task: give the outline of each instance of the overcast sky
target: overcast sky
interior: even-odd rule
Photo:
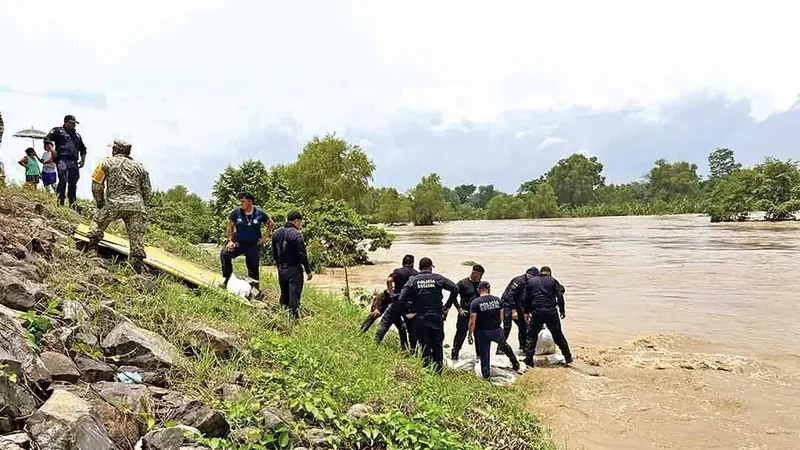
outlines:
[[[767,155],[800,158],[800,58],[798,54],[800,8],[787,1],[588,1],[552,2],[516,1],[330,1],[180,0],[94,1],[0,0],[0,108],[7,124],[0,155],[14,179],[21,179],[22,169],[13,167],[28,142],[10,137],[15,131],[32,126],[47,131],[69,113],[77,115],[92,165],[110,152],[106,146],[115,136],[133,141],[133,155],[148,165],[155,185],[161,188],[180,183],[205,197],[218,171],[251,156],[269,165],[292,160],[311,136],[332,131],[362,145],[376,163],[375,184],[411,188],[425,173],[439,172],[447,184],[492,184],[512,192],[524,180],[537,177],[558,159],[578,150],[601,157],[610,181],[628,181],[641,177],[657,158],[693,160],[704,170],[707,152],[717,146],[731,146],[745,163],[757,162]],[[88,176],[85,172],[79,193],[89,195]]]

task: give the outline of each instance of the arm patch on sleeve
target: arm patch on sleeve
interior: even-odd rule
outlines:
[[[92,180],[95,182],[99,183],[103,183],[103,182],[105,178],[105,174],[102,166],[102,162],[98,164],[92,175]]]

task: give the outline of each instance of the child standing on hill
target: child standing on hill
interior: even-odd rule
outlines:
[[[18,162],[19,165],[25,168],[26,183],[34,188],[38,185],[41,173],[38,161],[39,159],[34,148],[30,147],[25,150],[26,155]]]
[[[56,154],[53,141],[45,140],[44,143],[44,152],[39,160],[43,163],[41,177],[43,185],[46,190],[54,190],[57,180],[57,167],[55,161]]]

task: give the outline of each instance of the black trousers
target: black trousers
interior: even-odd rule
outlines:
[[[302,265],[294,265],[290,266],[278,266],[278,275],[281,294],[280,295],[280,304],[291,312],[294,317],[299,317],[299,311],[300,303],[304,282],[304,274]]]
[[[528,325],[525,320],[524,316],[524,312],[522,308],[515,308],[517,312],[517,319],[512,321],[512,308],[506,307],[504,308],[503,325],[504,336],[507,342],[510,335],[512,327],[512,322],[517,324],[518,332],[519,349],[524,350],[526,342],[527,329]]]
[[[433,367],[437,373],[441,373],[443,366],[444,323],[434,323],[429,320],[417,320],[415,324],[417,334],[422,350],[423,365],[427,367]]]
[[[498,348],[508,357],[512,364],[512,366],[515,370],[519,369],[519,363],[512,349],[508,344],[504,336],[502,329],[499,328],[491,330],[476,330],[474,334],[475,338],[476,350],[480,360],[482,377],[488,379],[490,375],[490,363],[491,345],[493,342],[498,344]]]
[[[259,272],[260,246],[256,243],[238,243],[233,251],[229,251],[224,247],[220,254],[223,277],[226,283],[233,274],[233,265],[232,260],[244,254],[249,277],[257,281],[259,280]]]
[[[468,333],[469,321],[469,313],[457,316],[456,330],[453,343],[452,352],[452,357],[455,358],[459,353],[462,348]]]
[[[59,205],[64,205],[65,197],[68,198],[70,206],[75,205],[76,199],[76,195],[77,185],[80,175],[77,161],[67,160],[60,160],[57,164],[58,183],[56,189]]]
[[[554,342],[560,349],[568,364],[572,362],[572,355],[567,341],[563,333],[561,326],[560,318],[557,309],[534,312],[532,314],[529,328],[527,334],[527,340],[525,349],[526,363],[532,362],[535,355],[535,350],[539,332],[541,331],[543,324],[547,326],[553,337]]]
[[[388,307],[381,317],[380,324],[375,336],[376,342],[380,344],[391,327],[395,326],[398,331],[400,340],[401,348],[405,350],[409,348],[409,333],[412,337],[411,346],[411,352],[415,351],[416,345],[416,338],[413,329],[413,322],[408,321],[404,316],[406,309],[404,305],[398,302],[392,302]]]

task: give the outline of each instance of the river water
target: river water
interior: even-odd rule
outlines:
[[[459,221],[428,227],[395,227],[389,230],[397,236],[391,249],[378,251],[370,255],[375,265],[350,269],[351,285],[379,289],[392,269],[398,266],[405,253],[433,258],[436,271],[455,281],[467,276],[471,269],[461,263],[472,260],[481,264],[487,269],[483,278],[491,282],[494,294],[500,295],[510,279],[531,266],[550,265],[554,276],[567,288],[565,329],[570,340],[580,344],[614,345],[641,335],[657,333],[674,333],[713,342],[732,352],[753,355],[800,354],[800,223],[765,223],[710,224],[707,217],[694,215],[498,221]],[[340,270],[318,279],[317,284],[330,288],[341,288],[342,280]]]

